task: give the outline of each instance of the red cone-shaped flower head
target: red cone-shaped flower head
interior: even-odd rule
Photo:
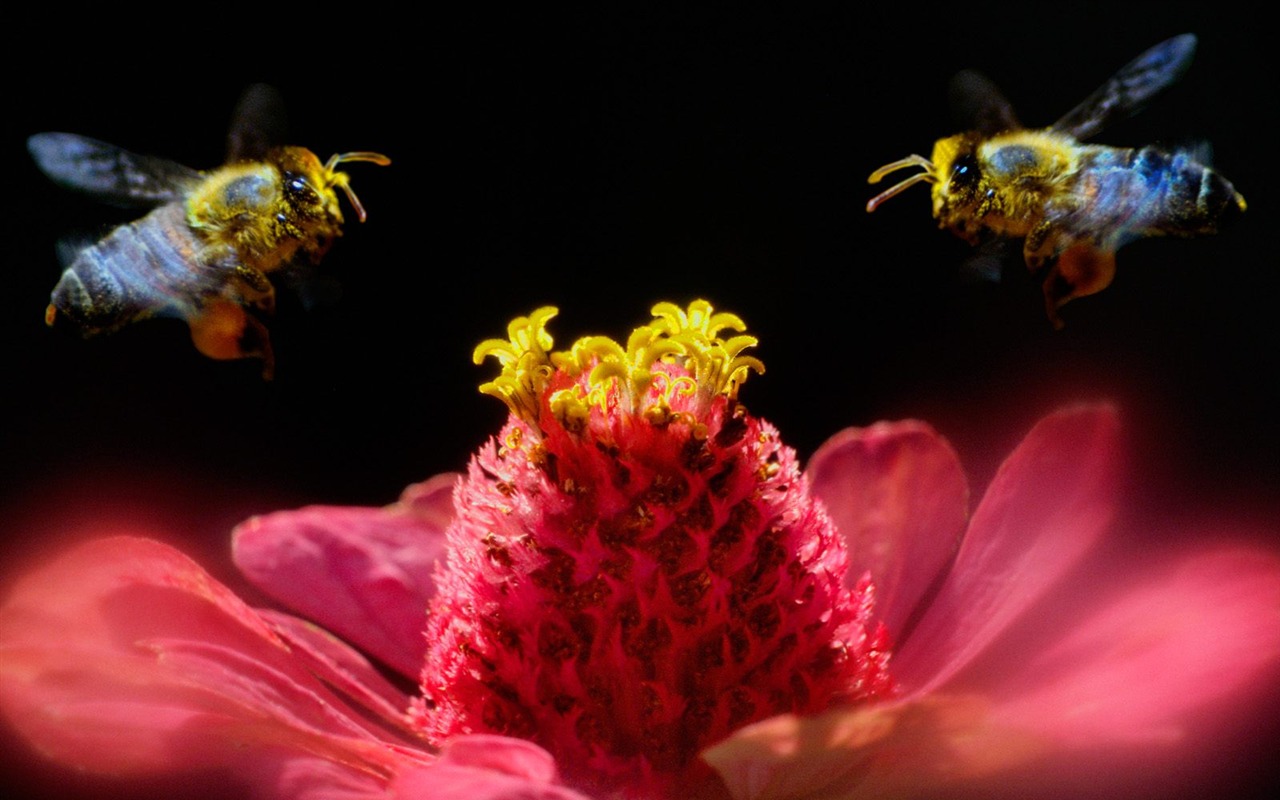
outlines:
[[[495,733],[527,738],[551,751],[571,784],[609,794],[664,795],[695,776],[698,752],[745,724],[784,712],[807,713],[891,693],[886,636],[871,622],[872,588],[869,578],[847,587],[845,545],[773,426],[748,414],[736,396],[749,372],[764,372],[762,363],[742,352],[756,343],[739,319],[698,300],[685,310],[666,302],[653,307],[654,321],[633,331],[625,345],[604,337],[583,337],[565,352],[554,352],[545,325],[557,311],[546,307],[510,323],[508,341],[484,341],[474,356],[496,356],[503,374],[480,389],[505,401],[512,413],[501,433],[481,448],[455,492],[456,516],[447,532],[449,548],[427,624],[428,651],[413,719],[433,742],[466,733]]]

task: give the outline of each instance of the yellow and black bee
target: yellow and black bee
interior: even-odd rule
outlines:
[[[391,163],[384,155],[368,152],[339,153],[323,164],[310,150],[293,146],[272,146],[280,104],[274,89],[260,85],[249,88],[238,106],[229,136],[227,164],[204,173],[165,159],[134,154],[91,138],[67,133],[41,133],[28,138],[28,148],[39,168],[56,183],[118,205],[155,208],[141,219],[115,228],[105,238],[73,254],[54,290],[44,318],[49,326],[64,321],[74,324],[84,336],[113,332],[139,319],[174,316],[187,322],[197,350],[214,359],[262,358],[265,378],[272,377],[273,359],[268,331],[260,318],[274,311],[275,290],[268,276],[293,266],[317,263],[342,231],[343,218],[335,189],[342,189],[362,223],[367,215],[337,165],[348,162]]]
[[[915,154],[878,168],[868,179],[873,184],[899,169],[918,167],[922,170],[873,198],[867,205],[868,212],[918,182],[932,183],[933,215],[941,226],[975,245],[985,236],[1022,238],[1025,264],[1033,273],[1044,269],[1043,290],[1049,319],[1060,328],[1059,309],[1068,301],[1106,289],[1114,277],[1116,249],[1135,238],[1163,235],[1184,237],[1216,233],[1221,225],[1245,210],[1245,201],[1228,180],[1186,151],[1154,147],[1126,148],[1081,144],[1113,120],[1136,112],[1152,97],[1176,81],[1189,65],[1197,42],[1193,34],[1184,34],[1156,45],[1123,68],[1082,103],[1047,129],[1027,130],[1019,124],[1008,103],[988,80],[973,71],[959,74],[953,84],[953,94],[967,101],[977,129],[938,140],[929,159]]]

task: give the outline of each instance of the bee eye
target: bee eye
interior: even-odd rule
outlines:
[[[950,185],[953,190],[963,190],[975,188],[980,178],[980,170],[976,156],[972,153],[967,153],[957,157],[953,163],[951,171]]]
[[[295,206],[312,206],[319,204],[319,195],[304,176],[293,173],[286,173],[284,183],[285,191],[291,204]]]

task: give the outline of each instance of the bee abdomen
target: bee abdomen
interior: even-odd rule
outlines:
[[[124,324],[123,303],[124,289],[111,266],[97,254],[97,245],[82,251],[62,274],[51,295],[51,308],[56,309],[57,315],[49,314],[45,317],[50,325],[58,319],[69,319],[86,335],[114,330]]]
[[[1221,174],[1197,161],[1186,151],[1169,152],[1149,145],[1133,153],[1133,169],[1142,176],[1160,212],[1152,224],[1159,233],[1184,236],[1216,233],[1222,225],[1240,215],[1245,209],[1244,199]]]
[[[185,223],[181,206],[175,203],[162,206],[136,222],[121,226],[96,244],[81,251],[63,273],[52,293],[51,303],[58,315],[76,324],[84,335],[112,332],[136,320],[153,316],[189,316],[193,303],[189,293],[193,278],[191,273],[198,263],[199,241]]]

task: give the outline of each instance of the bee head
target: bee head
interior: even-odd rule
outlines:
[[[972,211],[980,204],[984,190],[984,183],[982,163],[977,150],[982,141],[975,134],[961,134],[937,141],[932,155],[937,177],[934,183],[933,196],[933,216],[947,224],[968,219]]]
[[[384,165],[391,163],[387,157],[377,153],[357,152],[334,155],[323,165],[311,150],[299,147],[283,147],[275,151],[273,159],[282,176],[285,197],[294,214],[303,219],[329,219],[340,223],[342,218],[334,188],[341,188],[361,222],[366,221],[366,212],[349,185],[349,177],[345,172],[337,171],[336,166],[344,162],[363,161]]]
[[[930,160],[915,154],[881,167],[870,175],[868,182],[874,184],[890,173],[906,168],[920,167],[922,171],[914,174],[878,195],[868,202],[866,211],[871,212],[886,200],[921,182],[931,183],[935,218],[954,207],[969,205],[976,196],[981,180],[981,170],[977,150],[980,141],[974,134],[961,134],[937,141]]]

